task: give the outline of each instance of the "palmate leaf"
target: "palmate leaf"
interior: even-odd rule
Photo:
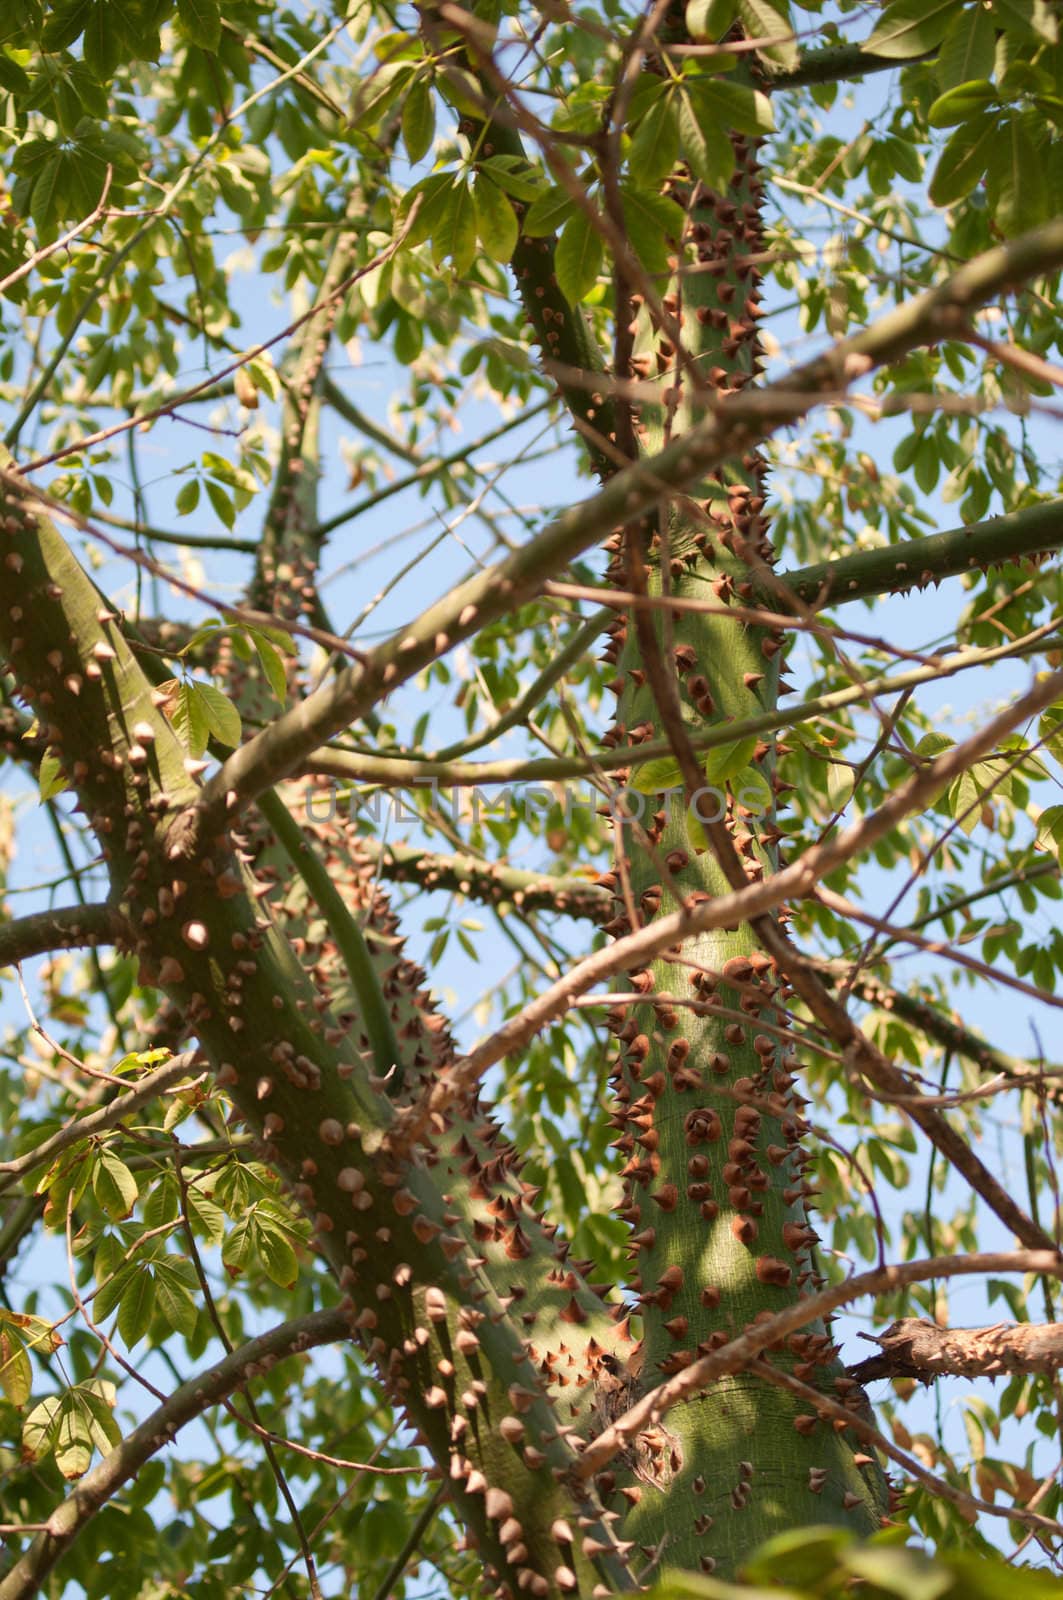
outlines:
[[[85,1474],[97,1449],[104,1453],[120,1442],[121,1435],[113,1416],[115,1396],[114,1385],[94,1379],[43,1399],[29,1414],[23,1426],[22,1441],[24,1451],[31,1461],[52,1456],[63,1477],[71,1481]]]

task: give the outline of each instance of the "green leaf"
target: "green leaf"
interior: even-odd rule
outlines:
[[[371,129],[378,125],[411,78],[418,72],[416,66],[408,61],[394,61],[382,65],[368,78],[361,81],[355,94],[352,112],[352,127],[359,129]]]
[[[730,778],[728,785],[736,801],[754,815],[767,816],[772,810],[774,799],[772,788],[767,778],[755,766],[747,765],[741,771]]]
[[[204,482],[208,498],[218,518],[228,530],[234,526],[236,514],[235,506],[232,500],[218,482],[211,478],[206,478]]]
[[[194,1333],[199,1313],[194,1291],[197,1285],[194,1269],[190,1262],[168,1255],[155,1260],[155,1311],[170,1328],[188,1338]],[[225,1227],[222,1220],[213,1243],[220,1243]]]
[[[900,60],[905,60],[925,54],[940,43],[953,17],[959,8],[961,0],[894,0],[885,9],[874,31],[863,43],[862,48],[865,52]]]
[[[113,1415],[116,1398],[115,1386],[107,1380],[92,1379],[75,1387],[74,1394],[85,1418],[92,1442],[97,1450],[104,1453],[121,1442],[121,1433]]]
[[[298,1275],[298,1265],[296,1255],[288,1236],[281,1228],[263,1218],[260,1226],[258,1244],[258,1254],[266,1274],[272,1282],[284,1289],[293,1288]]]
[[[297,1260],[291,1240],[291,1230],[285,1223],[279,1210],[270,1201],[260,1201],[240,1219],[223,1243],[222,1258],[227,1271],[235,1277],[253,1265],[259,1266],[270,1280],[280,1287],[289,1288],[293,1286],[298,1274]]]
[[[718,746],[705,753],[702,762],[707,781],[711,783],[722,783],[739,773],[750,763],[758,741],[755,737],[748,737]]]
[[[783,70],[793,70],[798,65],[799,55],[788,0],[738,0],[738,15],[748,36],[753,39],[772,38],[780,42],[760,47],[759,54]]]
[[[602,237],[582,210],[569,219],[561,233],[555,253],[555,270],[561,291],[570,304],[575,304],[582,300],[597,281],[603,258]]]
[[[638,793],[652,794],[683,786],[682,772],[678,761],[672,758],[661,758],[648,761],[635,767],[629,786]]]
[[[944,90],[973,81],[991,78],[994,72],[996,33],[992,17],[981,7],[964,9],[950,24],[942,41],[936,64],[938,82]]]
[[[450,189],[441,213],[433,231],[433,259],[437,265],[447,256],[451,258],[456,272],[461,275],[467,272],[475,259],[477,239],[477,222],[476,207],[468,182],[461,180]]]
[[[398,221],[404,222],[416,204],[417,208],[415,217],[405,237],[405,246],[410,248],[433,236],[434,229],[445,209],[454,178],[452,171],[431,174],[413,185],[404,196],[398,208]]]
[[[718,193],[724,190],[733,173],[735,160],[733,146],[725,127],[718,121],[716,108],[700,96],[695,106],[690,95],[681,90],[677,97],[678,128],[682,151],[694,175]]]
[[[1046,710],[1040,717],[1038,727],[1039,738],[1057,762],[1063,764],[1063,703],[1057,703]]]
[[[65,1478],[78,1477],[87,1469],[93,1453],[86,1428],[80,1448],[74,1449],[74,1436],[66,1419],[76,1415],[76,1408],[69,1390],[62,1394],[46,1396],[26,1417],[22,1431],[22,1449],[27,1459],[35,1461],[54,1454]],[[63,1461],[59,1461],[61,1430]]]
[[[62,1228],[65,1223],[68,1206],[75,1206],[88,1185],[92,1162],[88,1159],[89,1147],[84,1141],[79,1141],[57,1159],[39,1180],[34,1193],[47,1195],[45,1221],[50,1228]]]
[[[86,1383],[45,1398],[31,1411],[23,1426],[22,1437],[23,1449],[29,1459],[38,1460],[45,1456],[52,1455],[62,1475],[69,1480],[82,1476],[90,1464],[94,1450],[107,1451],[120,1441],[121,1436],[113,1418],[114,1386],[99,1380],[91,1380]]]
[[[124,1284],[122,1295],[118,1305],[117,1327],[119,1333],[127,1348],[132,1349],[146,1334],[153,1318],[155,1306],[155,1281],[148,1261],[137,1262],[134,1270]]]
[[[220,43],[221,25],[221,10],[217,0],[178,0],[177,9],[180,22],[183,30],[192,43],[210,52],[216,52]]]
[[[410,164],[416,164],[429,152],[435,135],[435,114],[434,97],[425,78],[417,78],[404,101],[402,115],[402,134]]]
[[[1050,45],[1058,42],[1058,20],[1052,6],[1045,0],[993,0],[993,10],[1000,26],[1017,32],[1025,38],[1039,38]]]
[[[43,1349],[48,1353],[54,1352],[63,1342],[51,1323],[34,1315],[19,1313],[0,1307],[0,1391],[10,1404],[21,1408],[29,1397],[32,1386],[32,1368],[28,1353],[32,1349]]]
[[[66,49],[82,35],[88,23],[96,0],[70,0],[67,4],[58,3],[51,9],[42,33],[42,45],[45,51],[56,52]]]
[[[1049,199],[1044,179],[1044,168],[1040,153],[1029,133],[1023,118],[1012,116],[1000,120],[996,139],[990,142],[986,172],[987,199],[998,226],[1006,236],[1013,236],[1036,226],[1047,217],[1049,209]]]
[[[1037,820],[1036,848],[1060,858],[1063,851],[1063,805],[1056,805],[1047,808],[1041,812]]]
[[[948,206],[970,193],[984,174],[997,133],[997,122],[995,118],[983,116],[974,118],[957,128],[946,144],[929,185],[929,197],[936,206]]]
[[[681,236],[685,222],[685,216],[680,206],[666,196],[624,186],[621,191],[625,231],[641,263],[652,273],[663,273],[666,269],[670,251]]]
[[[113,1221],[129,1216],[135,1206],[138,1195],[138,1187],[131,1171],[121,1159],[110,1149],[105,1148],[100,1151],[93,1169],[93,1192],[100,1206]]]
[[[276,698],[281,705],[286,704],[287,692],[287,678],[283,660],[272,641],[258,629],[249,629],[249,633],[259,657],[265,675]]]
[[[890,1595],[902,1596],[906,1600],[936,1600],[954,1590],[952,1574],[920,1552],[898,1547],[865,1546],[841,1551],[841,1560],[845,1568],[859,1578]]]
[[[811,1588],[826,1581],[836,1569],[839,1553],[852,1542],[852,1536],[847,1530],[824,1526],[813,1526],[789,1531],[774,1536],[761,1546],[746,1567],[744,1575],[756,1582],[788,1582]]]
[[[656,189],[671,170],[679,153],[679,132],[673,95],[664,95],[655,100],[639,125],[629,151],[629,171],[631,182],[638,187]]]
[[[483,246],[494,260],[505,263],[510,260],[516,247],[519,232],[517,219],[511,203],[506,196],[488,177],[481,173],[475,178],[474,189],[478,233]]]
[[[231,700],[212,684],[197,681],[191,685],[200,705],[210,733],[223,745],[235,749],[240,743],[242,728],[240,714]]]
[[[501,154],[487,158],[481,164],[481,169],[489,174],[502,189],[513,198],[526,203],[534,201],[547,186],[547,182],[540,170],[532,165],[525,157],[512,154]]]
[[[196,760],[204,754],[210,735],[210,729],[204,705],[193,684],[186,680],[180,684],[175,705],[171,717],[172,726],[191,756]]]
[[[522,232],[529,237],[544,237],[552,234],[568,220],[575,210],[575,203],[560,187],[552,187],[539,194],[529,207],[523,219]]]
[[[199,503],[201,490],[199,478],[188,478],[178,491],[175,500],[176,512],[182,516],[188,515],[195,510]]]
[[[11,1327],[9,1321],[12,1314],[0,1307],[0,1391],[9,1404],[22,1408],[32,1391],[32,1366],[23,1341]]]
[[[949,90],[932,103],[927,114],[929,125],[936,128],[952,127],[965,122],[974,116],[987,110],[997,100],[997,91],[991,83],[984,79],[967,81]]]
[[[30,92],[30,80],[20,65],[11,58],[4,50],[0,50],[0,86],[21,98]]]
[[[836,813],[843,813],[854,793],[856,774],[850,766],[836,762],[829,765],[827,777],[827,793],[831,810]]]
[[[48,748],[42,756],[38,771],[38,786],[40,803],[43,803],[69,788],[69,784],[58,757],[52,750]]]
[[[710,79],[698,77],[686,80],[686,85],[699,108],[699,117],[703,124],[706,118],[713,115],[726,127],[753,137],[761,137],[775,130],[775,122],[770,98],[762,92],[714,76]]]

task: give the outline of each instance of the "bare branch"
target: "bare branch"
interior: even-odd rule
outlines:
[[[84,905],[75,905],[29,915],[10,922],[0,923],[0,967],[14,964],[54,950],[97,946],[114,942],[120,937],[124,924],[117,911],[105,903]]]
[[[905,1318],[892,1323],[880,1336],[860,1335],[879,1346],[880,1353],[847,1369],[861,1384],[878,1378],[909,1377],[927,1384],[942,1376],[995,1377],[1012,1373],[1049,1373],[1063,1367],[1063,1324],[1004,1324],[968,1329],[943,1328],[925,1318]]]

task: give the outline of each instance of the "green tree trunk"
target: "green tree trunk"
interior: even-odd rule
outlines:
[[[648,1000],[616,1009],[612,1022],[621,1044],[616,1103],[644,1329],[641,1391],[821,1285],[813,1251],[798,1062],[786,1035],[784,978],[746,926],[706,934],[631,979]],[[784,635],[725,614],[771,581],[762,459],[750,452],[692,488],[655,522],[630,531],[614,556],[614,579],[659,603],[632,611],[615,625],[608,657],[616,662],[617,720],[609,742],[622,748],[669,735],[654,680],[663,678],[690,733],[773,710],[777,702]],[[886,1510],[882,1472],[851,1434],[818,1417],[805,1400],[749,1373],[725,1378],[670,1412],[629,1463],[646,1488],[626,1525],[644,1549],[659,1549],[664,1563],[731,1576],[758,1542],[790,1527],[829,1521],[869,1533]],[[741,390],[759,370],[757,333],[761,190],[754,146],[736,139],[734,177],[720,196],[680,174],[665,187],[687,211],[687,230],[662,306],[680,329],[688,363],[682,366],[639,293],[634,295],[632,369],[661,399],[632,405],[635,436],[649,453],[683,436],[715,400]],[[632,777],[646,820],[617,828],[615,932],[625,933],[684,899],[714,897],[730,887],[700,821],[723,820],[751,882],[778,863],[774,741],[751,739],[708,755],[701,790],[684,785],[680,762],[662,762]],[[767,1359],[850,1406],[859,1407],[863,1393],[843,1374],[827,1327],[812,1322]],[[670,793],[646,794],[654,780]]]

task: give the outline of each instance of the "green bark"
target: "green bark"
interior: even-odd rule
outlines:
[[[785,1020],[781,977],[746,925],[710,932],[631,976],[634,988],[652,998],[615,1012],[621,1055],[616,1077],[619,1147],[627,1157],[624,1213],[631,1220],[643,1332],[642,1393],[821,1284],[814,1252],[796,1057],[767,1029]],[[660,1550],[665,1563],[732,1577],[757,1543],[775,1533],[814,1522],[836,1523],[866,1534],[877,1526],[887,1506],[882,1472],[849,1429],[839,1431],[786,1391],[749,1372],[720,1379],[635,1441],[627,1463],[642,1492],[625,1526],[644,1549]],[[687,241],[663,304],[679,324],[689,365],[683,367],[636,295],[634,372],[659,384],[660,402],[640,405],[633,420],[640,447],[653,454],[697,427],[712,400],[743,389],[758,369],[756,268],[748,258],[761,247],[756,151],[736,139],[736,171],[726,195],[673,179],[672,192],[688,213]],[[617,663],[618,714],[610,742],[623,751],[667,732],[660,695],[679,693],[678,714],[690,734],[775,711],[783,635],[719,615],[657,608],[634,612],[614,628],[609,658]],[[748,451],[688,488],[689,495],[618,548],[613,579],[654,594],[694,600],[745,600],[756,577],[770,590],[762,461]],[[630,932],[632,907],[643,924],[678,898],[715,898],[730,886],[697,822],[675,764],[660,780],[674,792],[650,800],[644,828],[619,830],[615,932]],[[710,760],[700,800],[708,812],[722,816],[751,881],[776,866],[774,742],[750,739],[722,777]],[[813,1322],[767,1358],[855,1410],[867,1403],[842,1371],[827,1326]],[[668,1003],[673,996],[705,1003],[698,1010]]]

